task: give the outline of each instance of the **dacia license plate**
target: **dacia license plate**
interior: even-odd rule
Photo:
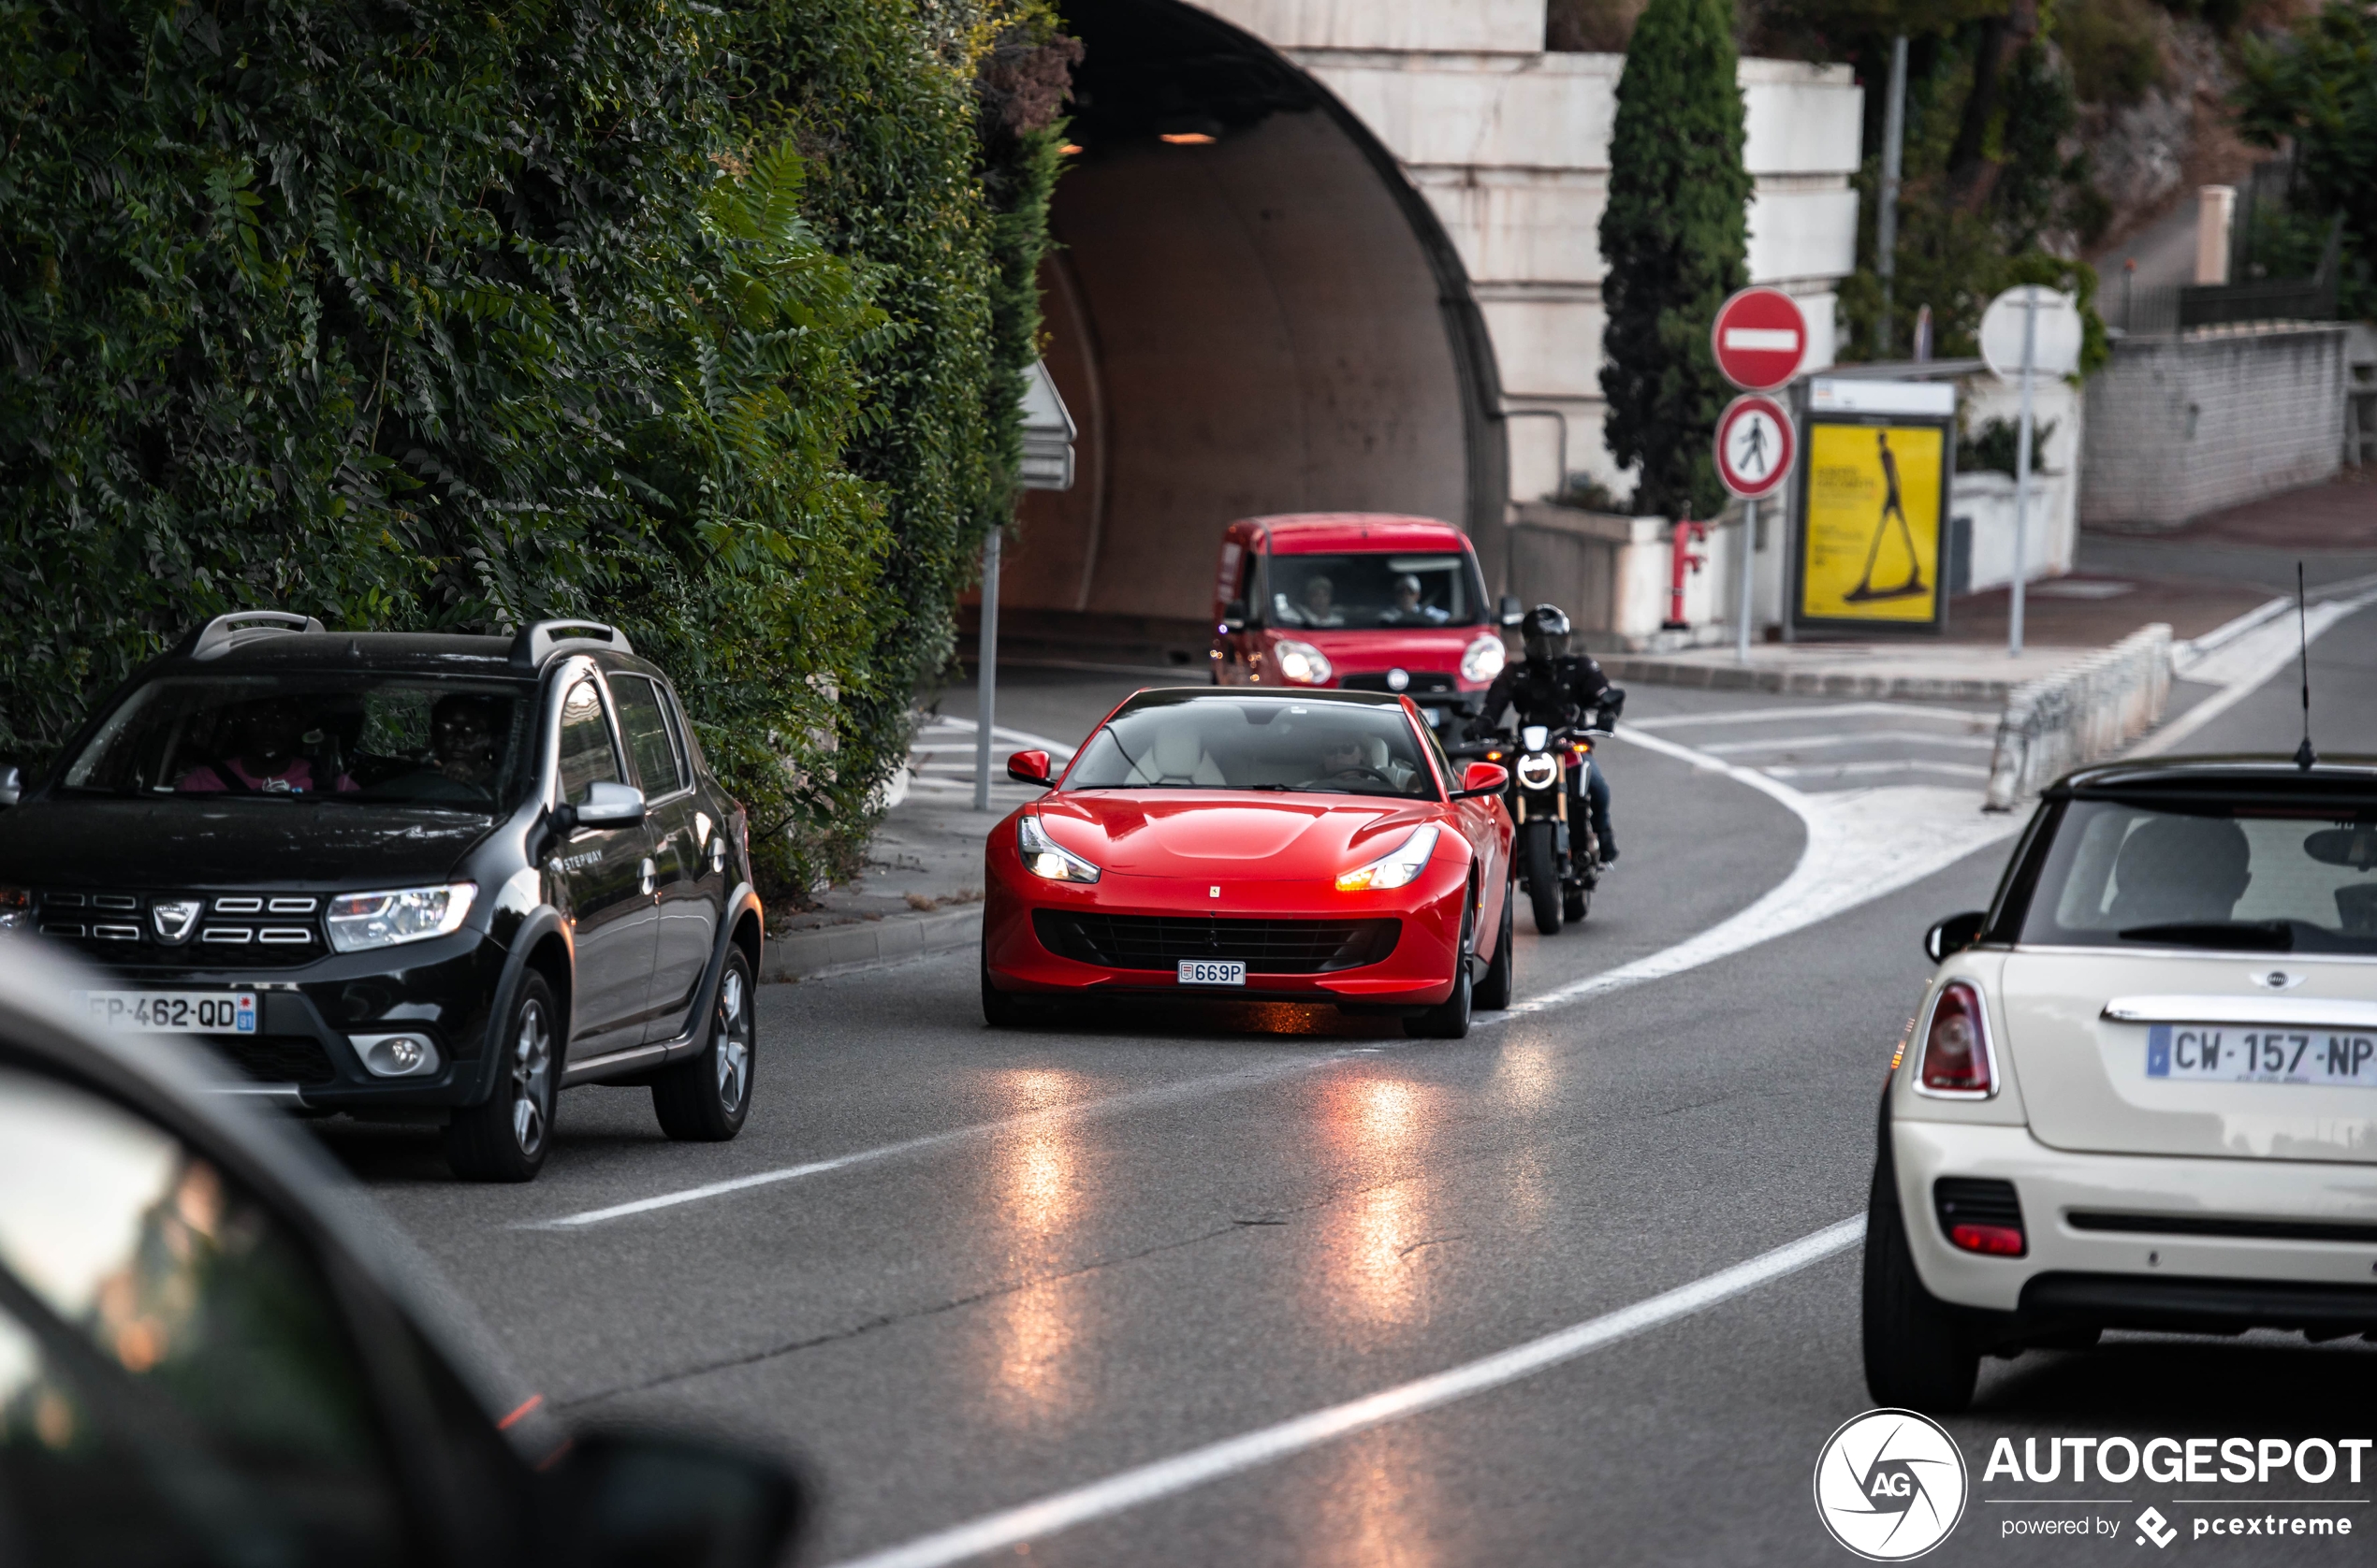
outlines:
[[[1247,967],[1245,962],[1198,960],[1183,960],[1178,962],[1178,984],[1185,985],[1242,987],[1246,984]]]
[[[2148,1078],[2204,1082],[2262,1082],[2377,1088],[2377,1032],[2316,1027],[2299,1028],[2268,1025],[2182,1024],[2151,1024],[2149,1031],[2146,1071]]]
[[[258,1031],[257,996],[252,992],[78,991],[72,994],[73,1005],[97,1026],[120,1032],[161,1032],[254,1035]]]

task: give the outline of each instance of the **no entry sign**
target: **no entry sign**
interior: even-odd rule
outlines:
[[[1794,298],[1772,287],[1753,287],[1735,293],[1721,307],[1713,325],[1712,339],[1717,366],[1730,382],[1746,391],[1765,393],[1786,385],[1798,371],[1807,350],[1807,329],[1803,314]]]
[[[1761,499],[1777,488],[1790,471],[1795,454],[1795,439],[1790,419],[1782,406],[1771,397],[1754,394],[1737,398],[1723,413],[1715,431],[1715,458],[1721,480],[1733,494],[1750,500]]]

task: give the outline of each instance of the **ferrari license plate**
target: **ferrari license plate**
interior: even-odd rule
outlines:
[[[1246,984],[1247,967],[1244,962],[1183,960],[1178,962],[1178,984],[1185,985],[1242,987]]]
[[[72,994],[72,1004],[97,1026],[123,1032],[185,1032],[250,1035],[257,1033],[257,1000],[255,993],[101,991],[79,991]]]
[[[2377,1088],[2377,1034],[2349,1029],[2180,1024],[2152,1024],[2148,1033],[2147,1077],[2195,1081],[2261,1082]]]

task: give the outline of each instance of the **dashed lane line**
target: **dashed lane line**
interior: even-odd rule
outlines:
[[[1892,702],[1855,702],[1836,704],[1806,703],[1796,705],[1700,714],[1682,714],[1625,720],[1627,730],[1658,730],[1699,724],[1779,722],[1804,719],[1812,716],[1837,718],[1875,716],[1932,718],[1954,722],[1983,725],[1993,733],[2000,718],[1996,712]]]
[[[1887,731],[1851,731],[1830,735],[1799,735],[1703,744],[1698,749],[1713,756],[1732,756],[1787,748],[1813,749],[1886,743],[1915,744],[1987,750],[1994,749],[1995,738],[1970,734],[1952,734],[1916,731],[1890,730]]]
[[[939,1568],[1028,1543],[1304,1452],[1368,1429],[1407,1417],[1524,1379],[1671,1322],[1695,1314],[1814,1265],[1859,1243],[1866,1221],[1859,1215],[1677,1288],[1468,1363],[1130,1470],[849,1561],[839,1568]]]

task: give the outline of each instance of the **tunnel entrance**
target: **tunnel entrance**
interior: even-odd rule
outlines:
[[[1055,194],[1050,226],[1058,246],[1042,275],[1049,367],[1079,427],[1075,488],[1028,495],[1001,589],[1022,632],[1033,622],[1188,621],[1207,617],[1218,542],[1229,522],[1247,515],[1310,510],[1376,510],[1441,516],[1475,536],[1490,581],[1499,579],[1505,483],[1494,357],[1459,260],[1434,215],[1373,136],[1302,71],[1261,40],[1175,0],[1071,0],[1066,23],[1087,50],[1077,74],[1071,163]]]

